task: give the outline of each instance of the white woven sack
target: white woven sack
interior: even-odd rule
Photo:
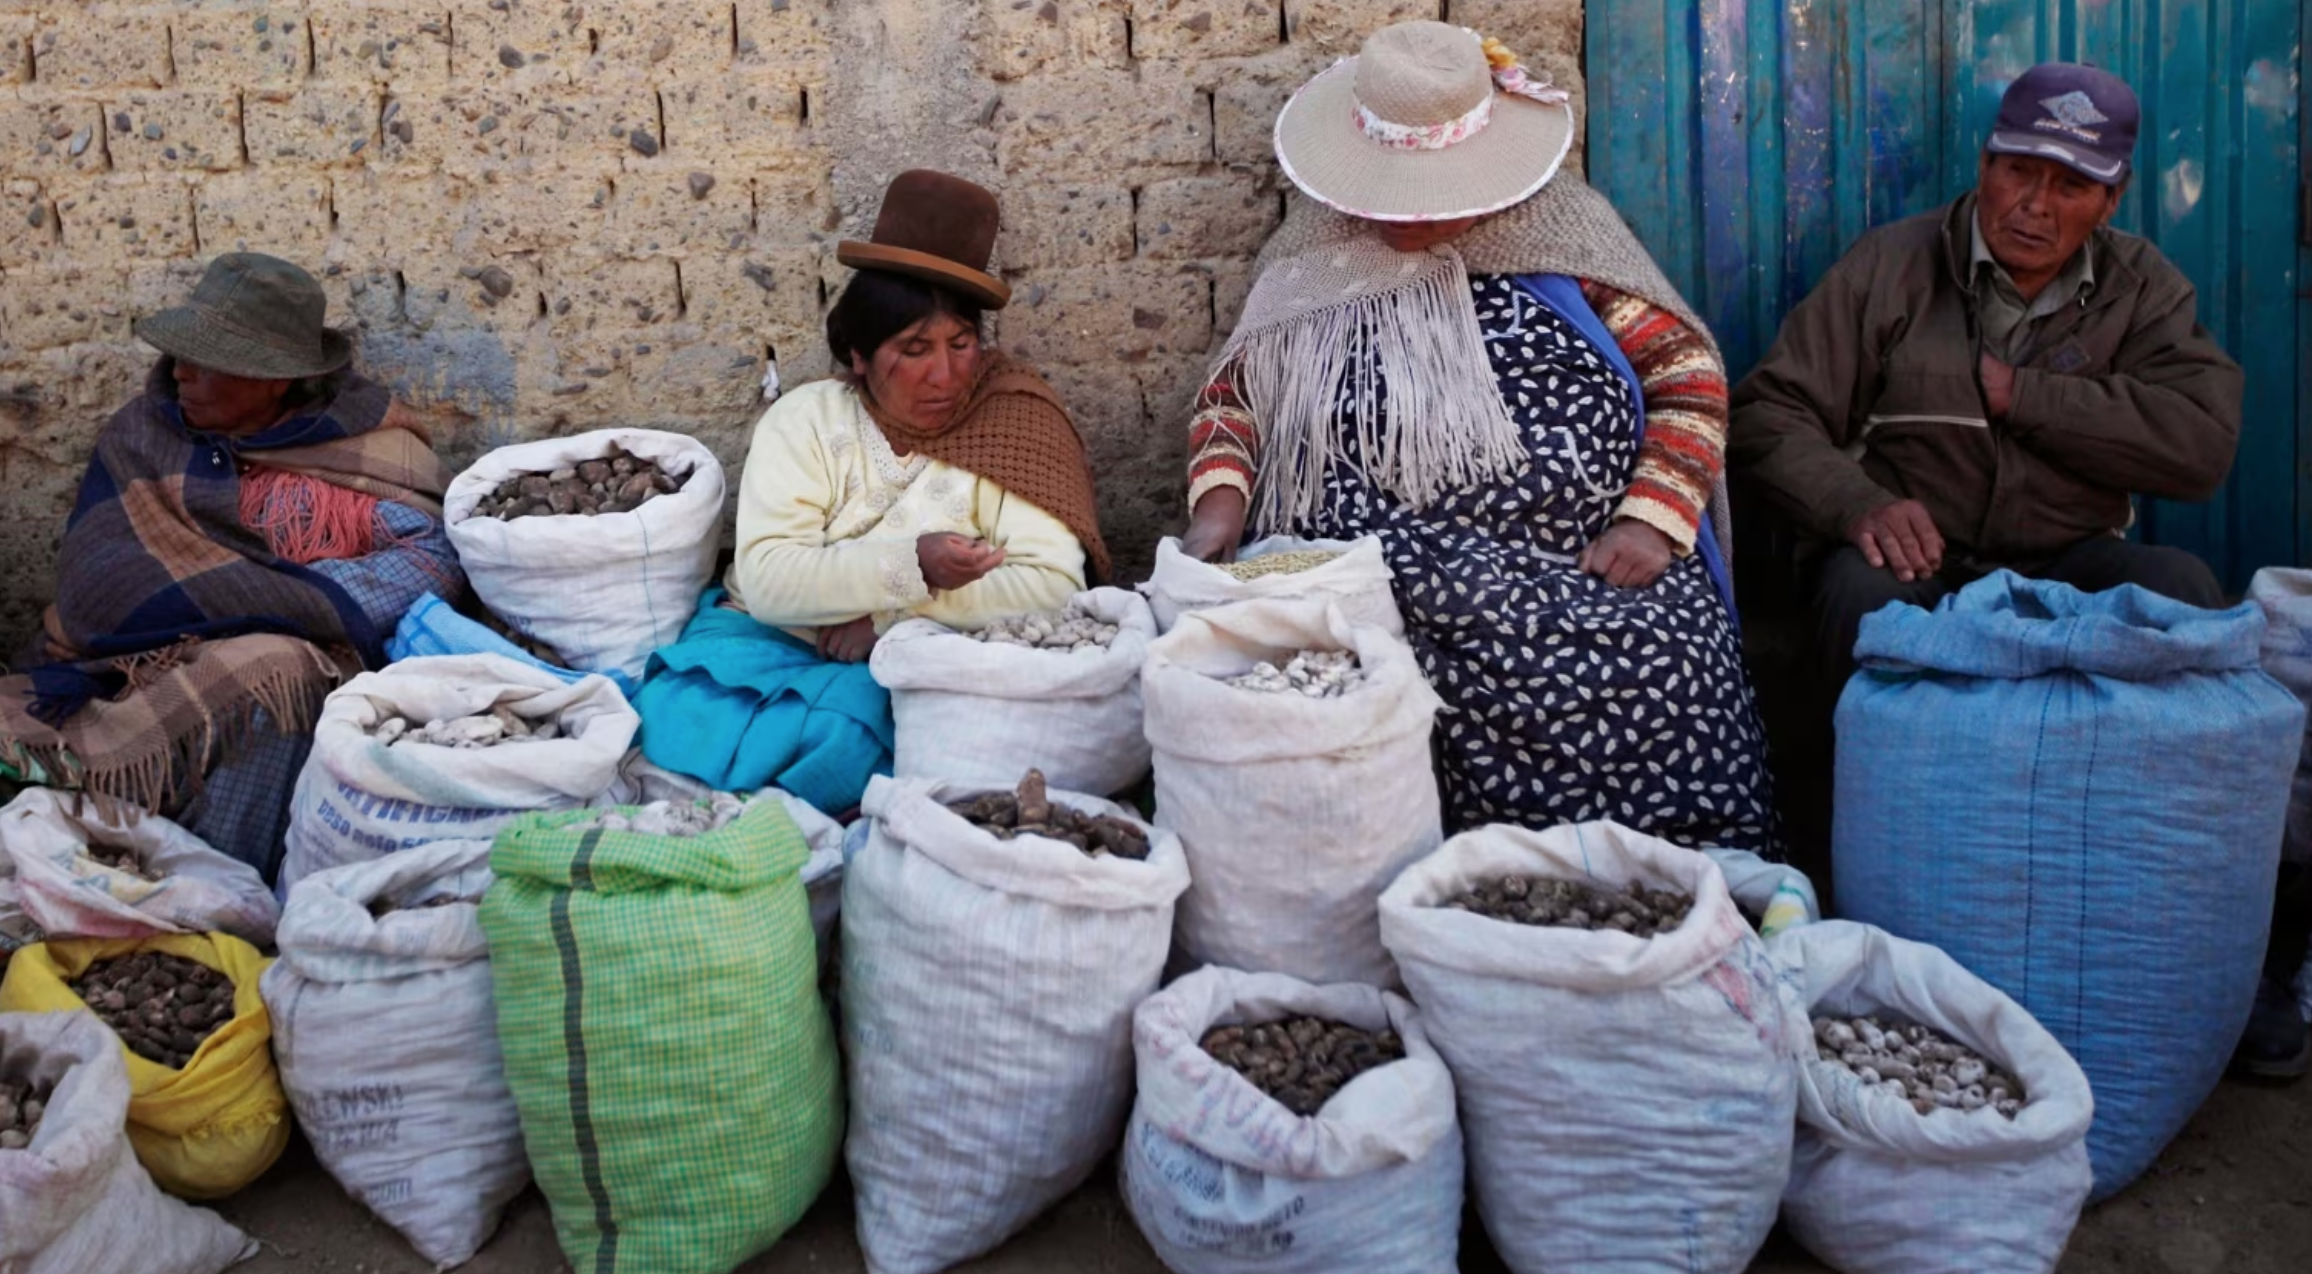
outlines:
[[[1143,733],[1139,673],[1157,629],[1146,600],[1128,590],[1099,587],[1071,598],[1120,631],[1107,648],[1060,651],[982,642],[929,620],[907,620],[892,627],[876,644],[869,662],[872,674],[890,693],[896,736],[894,776],[937,779],[1008,787],[1030,768],[1040,768],[1053,788],[1107,794],[1128,788],[1148,772],[1149,748]]]
[[[1185,554],[1175,536],[1161,539],[1150,579],[1141,588],[1149,597],[1159,632],[1169,633],[1183,614],[1240,601],[1308,599],[1337,602],[1353,622],[1378,626],[1400,637],[1405,628],[1392,591],[1393,574],[1377,535],[1350,541],[1272,536],[1252,542],[1238,551],[1237,560],[1245,561],[1282,552],[1321,550],[1341,553],[1341,557],[1311,569],[1241,580],[1218,567]]]
[[[845,1155],[856,1196],[858,1237],[872,1274],[932,1274],[989,1251],[1080,1185],[1118,1143],[1132,1093],[1132,1010],[1159,984],[1176,901],[1189,879],[1177,838],[1156,830],[1147,861],[1091,857],[1064,842],[1033,836],[1001,841],[943,806],[986,789],[878,776],[868,786],[862,807],[873,828],[844,874],[841,1006],[850,1109]],[[1130,817],[1129,810],[1096,798],[1055,791],[1051,798],[1076,810]]]
[[[1791,930],[1768,945],[1794,993],[1793,1013],[1886,1014],[1933,1028],[1977,1051],[2020,1081],[2027,1100],[2012,1121],[1988,1108],[1921,1115],[1905,1100],[1868,1085],[1844,1066],[1806,1053],[1798,1072],[1799,1125],[1782,1215],[1792,1235],[1824,1262],[1846,1274],[2045,1274],[2057,1267],[2093,1179],[2085,1142],[2094,1106],[2087,1077],[2058,1041],[2021,1006],[1938,949],[1853,922],[1830,921]]]
[[[0,1269],[12,1274],[213,1274],[255,1254],[259,1245],[214,1213],[167,1196],[155,1185],[132,1151],[125,1132],[130,1086],[119,1040],[92,1012],[78,1010],[52,1013],[0,1013],[0,1073],[55,1085],[40,1129],[25,1150],[0,1150]]]
[[[448,535],[474,591],[493,612],[522,634],[552,648],[570,668],[641,676],[651,652],[678,639],[710,580],[719,551],[726,481],[719,463],[705,444],[682,434],[623,427],[513,445],[491,451],[452,481],[443,499]],[[546,472],[605,457],[615,445],[684,479],[680,491],[655,498],[628,513],[529,517],[506,521],[472,515],[478,502],[511,476]]]
[[[331,694],[324,703],[311,752],[293,791],[280,889],[283,898],[304,875],[440,840],[487,838],[521,813],[582,807],[611,786],[640,721],[614,684],[599,675],[566,684],[547,672],[497,655],[460,655],[406,659],[381,671],[362,674]],[[417,723],[487,712],[501,704],[528,720],[556,719],[563,738],[467,750],[420,743],[378,744],[368,730],[396,714]]]
[[[2265,670],[2312,709],[2312,569],[2271,567],[2259,569],[2251,579],[2248,597],[2259,605],[2267,621],[2261,644],[2261,662]],[[2312,862],[2312,746],[2307,747],[2293,776],[2284,845],[2284,860],[2292,862]],[[2312,745],[2312,715],[2307,716],[2306,743]]]
[[[317,872],[293,888],[279,928],[280,957],[266,969],[259,986],[273,1025],[273,1052],[296,1117],[320,1162],[345,1189],[403,1235],[422,1256],[443,1269],[468,1261],[497,1228],[503,1209],[531,1181],[516,1106],[506,1085],[497,1037],[490,968],[477,903],[491,881],[488,840],[436,842],[381,859]],[[381,900],[398,908],[378,917],[369,908]],[[443,896],[460,900],[440,907],[417,905]]]
[[[1798,1049],[1812,1046],[1778,994],[1776,971],[1709,858],[1607,821],[1536,831],[1497,825],[1458,835],[1400,877],[1380,899],[1381,927],[1434,1043],[1455,1075],[1469,1150],[1472,1191],[1487,1232],[1513,1274],[1678,1270],[1686,1274],[1740,1274],[1771,1230],[1789,1169]],[[1438,905],[1480,882],[1511,874],[1571,878],[1622,888],[1634,882],[1692,893],[1696,902],[1683,925],[1656,938],[1505,922]]]
[[[1337,606],[1323,601],[1258,601],[1192,613],[1152,645],[1142,681],[1155,781],[1155,823],[1179,834],[1195,881],[1179,909],[1178,944],[1181,961],[1287,974],[1313,983],[1399,984],[1379,932],[1375,900],[1400,871],[1435,848],[1442,838],[1440,803],[1430,756],[1430,734],[1439,705],[1408,645],[1378,627],[1356,624]],[[1233,687],[1222,681],[1263,661],[1281,664],[1299,649],[1354,650],[1367,680],[1344,695],[1326,700]]]
[[[92,794],[33,787],[0,811],[0,850],[15,868],[15,892],[25,914],[52,937],[132,938],[168,933],[228,932],[261,948],[272,945],[279,907],[257,869],[215,849],[179,825],[129,804]],[[130,853],[151,879],[100,864],[88,855],[91,848]]]
[[[1166,1267],[1182,1274],[1454,1274],[1462,1211],[1463,1153],[1453,1082],[1409,1001],[1375,988],[1349,985],[1316,986],[1280,975],[1207,968],[1181,978],[1143,1002],[1133,1016],[1138,1094],[1118,1168],[1126,1207]],[[1204,1051],[1199,1041],[1212,1027],[1310,1015],[1366,1030],[1394,1028],[1405,1043],[1406,1057],[1355,1078],[1312,1116],[1296,1115]]]

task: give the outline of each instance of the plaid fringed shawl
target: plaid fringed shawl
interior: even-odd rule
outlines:
[[[266,533],[243,521],[243,465],[302,473],[437,514],[447,475],[426,439],[381,386],[348,372],[332,380],[309,409],[251,436],[223,437],[189,428],[174,398],[170,359],[157,364],[141,396],[120,410],[101,432],[61,544],[57,596],[43,623],[48,663],[0,683],[0,760],[159,809],[208,769],[237,732],[263,713],[282,731],[303,731],[341,668],[325,650],[348,650],[367,666],[382,666],[384,637],[349,593],[323,573],[276,554]]]

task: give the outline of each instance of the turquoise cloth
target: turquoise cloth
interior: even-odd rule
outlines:
[[[772,784],[832,815],[857,807],[870,777],[891,772],[894,731],[888,692],[874,681],[866,665],[825,661],[812,647],[739,611],[722,608],[724,589],[709,589],[678,641],[653,653],[633,703],[641,717],[640,748],[652,763],[710,784],[717,791],[749,792]]]

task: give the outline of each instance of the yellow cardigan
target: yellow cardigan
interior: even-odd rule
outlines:
[[[879,632],[905,617],[924,617],[961,630],[980,627],[1001,617],[1057,608],[1085,585],[1085,554],[1075,537],[1059,520],[994,483],[920,454],[899,458],[866,412],[854,388],[836,379],[799,386],[768,408],[754,429],[739,491],[736,557],[724,581],[732,597],[762,624],[808,630],[872,615]],[[984,539],[1006,550],[1005,564],[964,588],[935,593],[923,581],[916,555],[917,536],[950,531]]]

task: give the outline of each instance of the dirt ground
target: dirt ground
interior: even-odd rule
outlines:
[[[2227,1081],[2150,1172],[2124,1193],[2084,1216],[2061,1268],[2064,1274],[2301,1274],[2312,1265],[2312,1080],[2280,1089]],[[396,1234],[345,1196],[300,1143],[263,1179],[219,1209],[264,1242],[263,1253],[238,1270],[249,1274],[427,1274],[430,1268]],[[1105,1167],[1095,1179],[997,1252],[958,1269],[976,1274],[1160,1274],[1163,1268],[1137,1233]],[[865,1269],[855,1240],[848,1192],[839,1182],[797,1228],[770,1251],[741,1267],[744,1274],[848,1274]],[[500,1233],[465,1270],[473,1274],[545,1274],[566,1269],[543,1200],[533,1191],[517,1201]],[[1823,1269],[1779,1234],[1752,1267],[1754,1274],[1792,1274]],[[1473,1226],[1464,1237],[1463,1270],[1480,1274],[1501,1269]]]

